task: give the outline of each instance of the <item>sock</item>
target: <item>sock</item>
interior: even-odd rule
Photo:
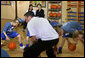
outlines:
[[[29,47],[29,44],[26,44],[26,47]]]
[[[59,51],[63,50],[62,49],[62,47],[59,47]]]
[[[20,44],[21,48],[23,45],[21,42]]]

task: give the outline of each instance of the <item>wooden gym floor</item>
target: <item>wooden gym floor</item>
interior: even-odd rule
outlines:
[[[7,51],[8,54],[12,57],[23,57],[23,49],[22,51],[19,47],[19,43],[17,38],[15,38],[9,41],[5,41],[5,42],[1,40],[1,42],[7,44],[7,45],[2,48],[6,51]],[[81,42],[79,40],[78,42],[76,50],[72,52],[68,50],[68,47],[67,42],[66,40],[63,48],[62,53],[63,54],[57,54],[56,57],[84,57],[84,48]],[[26,32],[28,31],[24,32],[22,31],[22,29],[23,31],[22,26],[21,26],[16,29],[15,30],[21,35],[22,39],[22,40],[25,46],[24,40],[25,42],[26,36]],[[17,47],[14,51],[10,51],[8,48],[8,43],[11,41],[16,42],[17,46]],[[8,22],[12,20],[7,20],[3,19],[2,21],[1,19],[1,32],[3,28],[3,27],[7,21]],[[41,56],[42,57],[47,57],[46,52],[44,51],[40,54]],[[60,35],[58,46],[59,47],[61,41],[61,37]],[[70,37],[71,42],[73,42],[73,41]]]

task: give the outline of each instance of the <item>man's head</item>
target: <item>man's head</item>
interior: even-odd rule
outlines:
[[[82,39],[84,39],[84,33],[81,31],[76,30],[73,34],[73,38]]]
[[[14,20],[13,22],[12,20],[12,24],[15,28],[16,27],[19,25],[19,21],[18,20]]]
[[[27,24],[29,22],[34,15],[34,13],[30,11],[24,14]]]
[[[43,7],[41,6],[43,5],[39,4],[37,6],[39,10]]]

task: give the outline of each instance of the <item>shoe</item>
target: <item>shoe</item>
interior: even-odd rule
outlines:
[[[62,50],[58,52],[60,53],[58,54],[62,54]]]
[[[26,46],[21,46],[20,49],[24,49],[25,47]]]
[[[63,53],[62,52],[62,47],[58,47],[60,48],[57,50],[59,50],[59,54]]]

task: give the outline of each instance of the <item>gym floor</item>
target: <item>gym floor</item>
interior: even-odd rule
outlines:
[[[23,57],[23,49],[22,51],[19,47],[19,43],[17,38],[13,38],[15,39],[11,39],[10,41],[2,41],[1,39],[1,42],[7,44],[7,45],[2,48],[6,51],[7,51],[8,54],[12,57]],[[76,47],[76,50],[74,51],[73,52],[68,50],[68,45],[66,44],[68,44],[66,40],[64,46],[62,50],[62,54],[57,54],[56,57],[84,57],[84,47],[80,41],[78,41],[78,43]],[[25,42],[24,42],[26,38],[26,31],[24,32],[23,33],[22,29],[23,31],[22,26],[18,27],[15,29],[21,36],[22,38],[22,42],[23,42],[25,46]],[[15,42],[17,47],[16,48],[15,50],[11,51],[8,49],[8,43],[12,41]],[[1,32],[3,28],[3,26],[4,26],[6,22],[10,22],[11,20],[2,19],[1,22]],[[47,57],[46,53],[45,52],[44,50],[40,55],[42,57]],[[61,41],[61,37],[60,35],[58,46],[59,47]],[[70,38],[69,38],[72,43],[74,41]]]

